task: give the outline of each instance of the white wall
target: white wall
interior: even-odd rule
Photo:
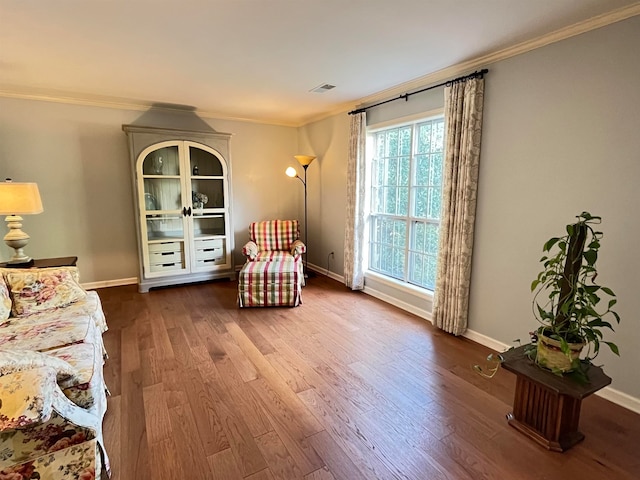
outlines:
[[[610,339],[620,346],[622,358],[603,352],[599,360],[613,379],[612,387],[640,400],[640,386],[636,371],[640,363],[639,294],[640,251],[636,246],[640,237],[640,225],[636,213],[640,203],[640,90],[637,85],[640,74],[640,16],[492,64],[486,79],[485,114],[470,305],[469,328],[506,344],[517,338],[527,341],[529,332],[537,326],[531,312],[530,284],[537,274],[542,245],[549,237],[563,233],[564,225],[585,209],[604,218],[602,228],[605,234],[599,262],[600,275],[598,279],[618,293],[622,322]],[[343,150],[332,152],[334,170],[322,177],[323,182],[346,177],[346,141],[337,139],[337,135],[348,136],[348,124],[344,114],[301,128],[301,135],[333,135],[332,140]],[[331,216],[333,232],[322,231],[319,252],[333,249],[344,229],[344,209],[339,209],[335,198],[323,195],[317,219]],[[406,102],[393,102],[398,111],[371,112],[368,117],[383,120],[411,113],[401,107]],[[423,108],[434,108],[433,96]],[[341,275],[342,267],[337,265],[331,269]],[[339,189],[339,185],[331,183],[332,189]],[[333,130],[337,124],[343,131]]]
[[[0,98],[0,178],[10,177],[17,181],[35,181],[39,184],[45,212],[36,216],[25,216],[24,230],[32,236],[26,252],[36,258],[78,255],[83,282],[89,283],[138,277],[138,269],[131,173],[126,137],[121,125],[136,122],[143,112],[35,101]],[[291,218],[301,215],[302,191],[283,173],[287,166],[296,162],[292,157],[297,151],[297,133],[295,128],[223,120],[207,119],[207,123],[216,130],[233,134],[231,141],[231,157],[236,264],[243,262],[241,247],[248,239],[247,227],[251,221],[274,218]],[[0,258],[8,259],[13,251],[1,243]]]
[[[337,115],[299,129],[298,141],[300,153],[312,154],[318,157],[308,168],[308,220],[309,224],[308,255],[309,263],[342,275],[344,258],[344,226],[346,195],[346,169],[348,149],[348,140],[349,120],[347,115]],[[327,255],[333,251],[334,255],[333,260]]]
[[[514,338],[528,339],[528,332],[536,327],[531,311],[531,295],[528,287],[539,271],[543,244],[548,238],[564,234],[563,227],[584,210],[603,217],[602,230],[604,234],[599,261],[599,282],[612,288],[619,296],[619,313],[623,320],[616,333],[609,338],[620,346],[622,358],[603,352],[598,359],[613,379],[612,387],[640,399],[637,368],[640,364],[640,329],[638,323],[640,254],[637,247],[640,231],[636,211],[640,203],[640,135],[640,90],[637,85],[640,74],[640,16],[491,65],[486,81],[486,91],[469,327],[510,345]]]

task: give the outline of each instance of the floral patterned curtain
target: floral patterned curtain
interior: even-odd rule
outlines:
[[[362,290],[364,286],[363,257],[365,218],[364,212],[365,208],[364,202],[366,191],[365,181],[366,177],[365,149],[366,143],[366,112],[361,112],[351,116],[350,127],[350,137],[349,154],[347,168],[347,197],[345,231],[344,277],[346,286],[354,290]]]
[[[433,309],[433,321],[436,326],[455,335],[460,335],[466,330],[467,324],[477,192],[484,92],[484,79],[476,77],[449,85],[445,89],[445,133],[446,143],[437,275]]]

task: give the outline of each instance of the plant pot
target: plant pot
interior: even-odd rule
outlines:
[[[554,371],[569,372],[573,370],[572,365],[573,361],[579,358],[581,352],[584,346],[584,342],[578,343],[569,343],[569,356],[561,351],[561,342],[548,337],[541,332],[538,335],[537,352],[536,361],[540,366]]]

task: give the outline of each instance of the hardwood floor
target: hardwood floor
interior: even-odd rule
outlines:
[[[106,381],[112,393],[105,421],[105,437],[112,464],[113,480],[161,479],[286,480],[429,479],[640,479],[640,416],[593,395],[584,401],[580,427],[587,439],[563,455],[546,451],[506,424],[513,396],[515,376],[503,369],[490,381],[472,372],[471,365],[482,362],[490,351],[470,341],[441,333],[426,321],[321,276],[310,280],[303,292],[303,305],[297,308],[237,309],[236,283],[226,281],[156,290],[140,295],[134,286],[99,289],[110,330],[104,336],[110,358],[105,366]]]

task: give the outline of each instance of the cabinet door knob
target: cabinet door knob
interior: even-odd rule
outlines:
[[[187,215],[190,216],[191,216],[192,212],[192,211],[191,207],[188,207],[187,211]]]
[[[182,211],[183,215],[183,216],[187,216],[187,211],[186,207],[183,207]]]

